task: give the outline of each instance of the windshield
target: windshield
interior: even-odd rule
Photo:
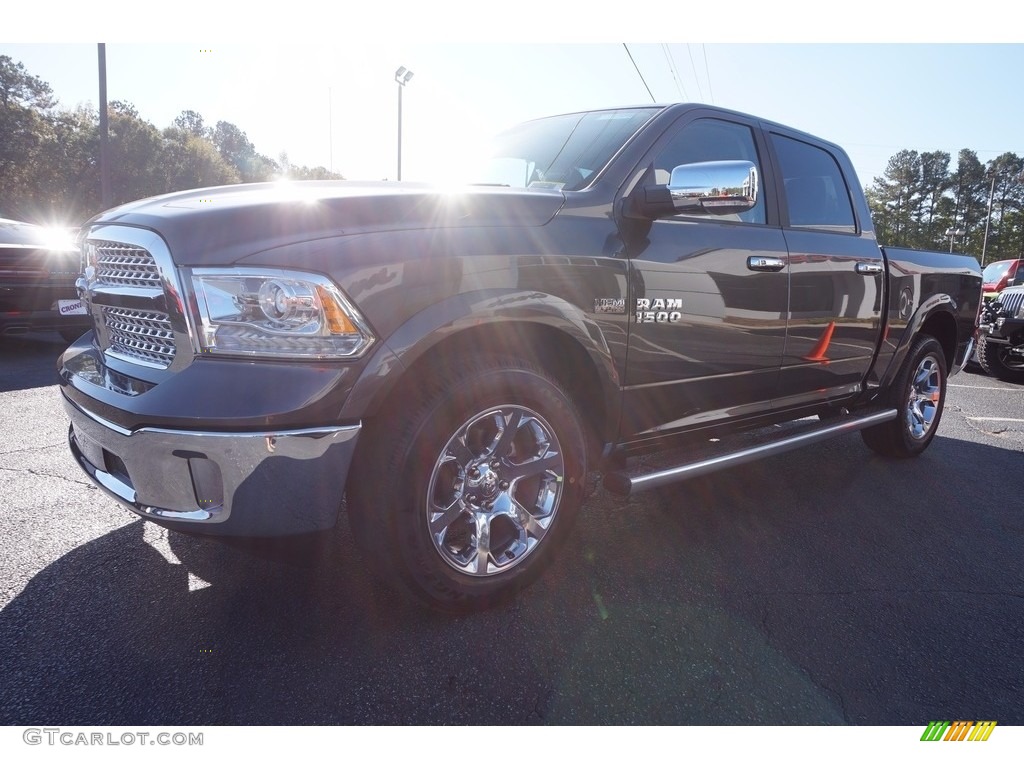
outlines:
[[[565,115],[532,121],[515,127],[497,136],[477,179],[477,183],[519,187],[577,190],[588,185],[593,175],[600,171],[639,128],[658,112],[658,108],[632,108]]]
[[[1003,261],[990,264],[983,270],[983,283],[994,283],[999,281],[1007,272],[1012,261]]]

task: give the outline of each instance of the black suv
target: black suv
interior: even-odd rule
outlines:
[[[34,331],[57,331],[68,341],[73,341],[89,329],[89,318],[76,292],[75,282],[81,270],[79,252],[70,233],[65,230],[47,228],[28,223],[0,218],[0,335],[19,335]]]

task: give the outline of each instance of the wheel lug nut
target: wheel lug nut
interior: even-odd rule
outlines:
[[[505,490],[509,488],[509,483],[506,481],[502,481],[500,484],[500,489]]]

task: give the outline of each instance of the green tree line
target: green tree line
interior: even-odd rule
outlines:
[[[100,174],[100,136],[98,111],[90,106],[62,108],[54,97],[51,87],[9,56],[0,55],[0,218],[78,225],[102,209]],[[283,153],[276,161],[258,152],[243,130],[225,120],[208,127],[199,113],[187,109],[162,131],[140,116],[133,104],[113,100],[108,106],[108,151],[112,204],[189,188],[280,179],[343,179],[323,167],[292,166]]]
[[[955,167],[951,166],[951,154],[942,151],[926,152],[904,149],[891,157],[883,175],[875,178],[866,191],[879,242],[890,245],[928,249],[956,250],[977,256],[980,261],[984,247],[985,263],[1003,259],[1024,257],[1024,160],[1009,151],[984,164],[971,149],[960,149]],[[987,224],[988,228],[987,245],[985,234]]]

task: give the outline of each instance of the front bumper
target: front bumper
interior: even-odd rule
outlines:
[[[1012,317],[1010,318],[998,318],[993,322],[980,324],[978,330],[978,339],[984,337],[987,345],[998,345],[1010,347],[1016,347],[1024,345],[1024,317]]]
[[[87,411],[64,397],[64,406],[71,420],[69,443],[73,455],[92,481],[131,511],[167,527],[188,532],[234,536],[285,536],[330,529],[336,522],[361,425],[309,429],[233,433],[186,431],[157,428],[125,429]]]

